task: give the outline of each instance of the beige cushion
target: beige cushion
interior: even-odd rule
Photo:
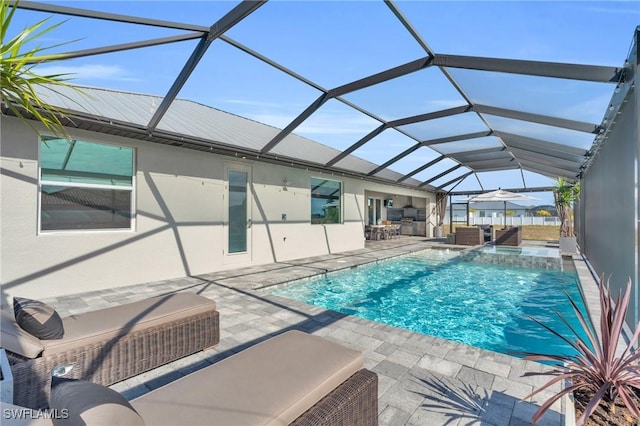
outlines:
[[[63,339],[57,340],[43,341],[45,354],[49,355],[124,335],[131,332],[141,330],[188,317],[192,315],[215,310],[215,302],[209,299],[194,293],[179,293],[166,296],[161,296],[127,304],[79,314],[63,318],[65,333]]]
[[[131,401],[132,405],[148,425],[172,425],[179,419],[180,424],[189,425],[217,424],[226,426],[267,425],[288,425],[348,378],[363,367],[362,354],[322,338],[297,331],[291,331],[265,341],[209,367],[198,371]]]
[[[35,358],[43,351],[44,347],[42,343],[39,339],[23,330],[15,321],[13,314],[8,312],[2,311],[0,315],[0,330],[1,328],[0,344],[9,351],[23,356],[29,358]]]

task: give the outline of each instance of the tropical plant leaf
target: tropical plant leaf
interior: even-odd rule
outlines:
[[[570,182],[562,176],[557,178],[553,191],[557,213],[561,223],[560,232],[560,236],[572,236],[573,234],[571,215],[571,208],[574,202],[579,198],[580,190],[580,182]]]
[[[586,420],[596,409],[611,385],[610,383],[603,383],[588,403],[580,417],[576,421],[576,425],[582,425]]]
[[[545,375],[553,377],[547,383],[536,389],[523,399],[530,398],[553,385],[568,379],[572,384],[545,401],[531,419],[535,424],[553,404],[564,395],[579,389],[589,390],[593,395],[582,414],[576,421],[576,426],[581,426],[597,408],[603,399],[613,403],[618,396],[632,414],[640,417],[640,411],[634,402],[637,398],[636,393],[640,388],[640,351],[633,352],[632,345],[640,336],[640,321],[636,326],[630,342],[620,354],[616,354],[626,315],[631,294],[631,279],[627,284],[625,289],[614,298],[611,293],[609,281],[601,277],[599,288],[601,314],[600,319],[600,337],[595,333],[596,328],[589,312],[584,315],[576,302],[567,294],[570,303],[578,319],[581,330],[577,330],[572,324],[557,311],[556,314],[569,329],[572,336],[566,336],[534,318],[531,318],[546,330],[571,346],[577,353],[570,355],[560,355],[533,353],[524,353],[525,359],[539,361],[550,361],[562,365],[545,372],[528,372],[523,376],[536,376]],[[580,297],[585,301],[584,293],[580,290]]]
[[[0,51],[0,100],[4,108],[28,124],[35,132],[39,133],[32,123],[31,118],[37,120],[48,130],[60,137],[70,138],[62,120],[71,120],[62,109],[49,104],[42,99],[39,90],[44,89],[58,93],[55,88],[70,88],[80,93],[85,93],[78,88],[67,83],[72,77],[68,74],[59,74],[39,75],[35,69],[36,65],[45,62],[63,59],[68,55],[64,53],[47,54],[46,52],[68,43],[63,43],[43,47],[35,43],[45,35],[59,27],[64,21],[47,27],[48,19],[42,20],[25,28],[18,34],[11,39],[7,40],[10,26],[16,11],[18,2],[0,0],[0,34],[1,38]]]
[[[532,423],[537,423],[544,414],[554,403],[565,395],[570,393],[573,391],[572,388],[567,388],[562,391],[556,394],[544,402],[542,406],[538,409],[532,418]]]

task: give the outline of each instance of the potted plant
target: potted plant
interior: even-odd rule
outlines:
[[[560,227],[559,244],[561,253],[572,254],[576,253],[577,242],[574,232],[572,210],[574,202],[579,199],[580,189],[580,182],[570,182],[562,177],[558,177],[553,192],[557,213],[561,223]]]
[[[554,376],[551,380],[524,398],[529,398],[557,383],[569,382],[564,388],[545,401],[533,416],[532,420],[534,425],[553,404],[565,395],[573,393],[576,400],[576,407],[581,407],[575,426],[581,426],[599,409],[598,415],[606,418],[601,420],[607,424],[622,424],[626,421],[640,418],[640,350],[634,350],[633,345],[640,336],[640,321],[636,326],[629,343],[622,352],[618,352],[618,345],[624,325],[631,293],[631,280],[629,280],[623,295],[619,293],[615,299],[612,297],[609,284],[601,276],[599,288],[601,315],[598,334],[590,314],[584,315],[576,302],[569,296],[569,300],[581,326],[576,330],[563,316],[555,312],[571,331],[572,336],[565,336],[536,319],[530,318],[571,346],[576,353],[572,355],[556,355],[525,353],[525,359],[540,361],[551,361],[556,366],[549,372],[528,372],[523,376],[534,376],[547,375]],[[616,421],[614,416],[620,414],[623,423]],[[586,297],[581,293],[583,301]]]

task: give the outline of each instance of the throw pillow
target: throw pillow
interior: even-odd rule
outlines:
[[[39,301],[25,298],[14,297],[13,303],[15,319],[20,327],[32,335],[42,340],[62,339],[64,333],[63,323],[58,313],[50,306]]]
[[[53,425],[58,426],[83,426],[87,425],[104,426],[143,426],[144,422],[142,418],[122,395],[107,387],[91,382],[57,377],[53,377],[51,386],[50,409],[56,414],[53,419]]]

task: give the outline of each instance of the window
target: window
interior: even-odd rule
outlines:
[[[83,141],[62,139],[51,137],[42,137],[40,145],[40,231],[66,230],[131,229],[133,214],[133,176],[134,152],[133,148],[115,146]]]
[[[334,181],[323,179],[311,178],[311,224],[324,224],[341,223],[341,201],[342,183],[338,181]]]
[[[238,253],[247,252],[248,222],[247,205],[248,193],[247,189],[248,183],[248,172],[240,170],[228,170],[228,182],[229,186],[228,195],[228,216],[229,220],[228,231],[228,253]]]

